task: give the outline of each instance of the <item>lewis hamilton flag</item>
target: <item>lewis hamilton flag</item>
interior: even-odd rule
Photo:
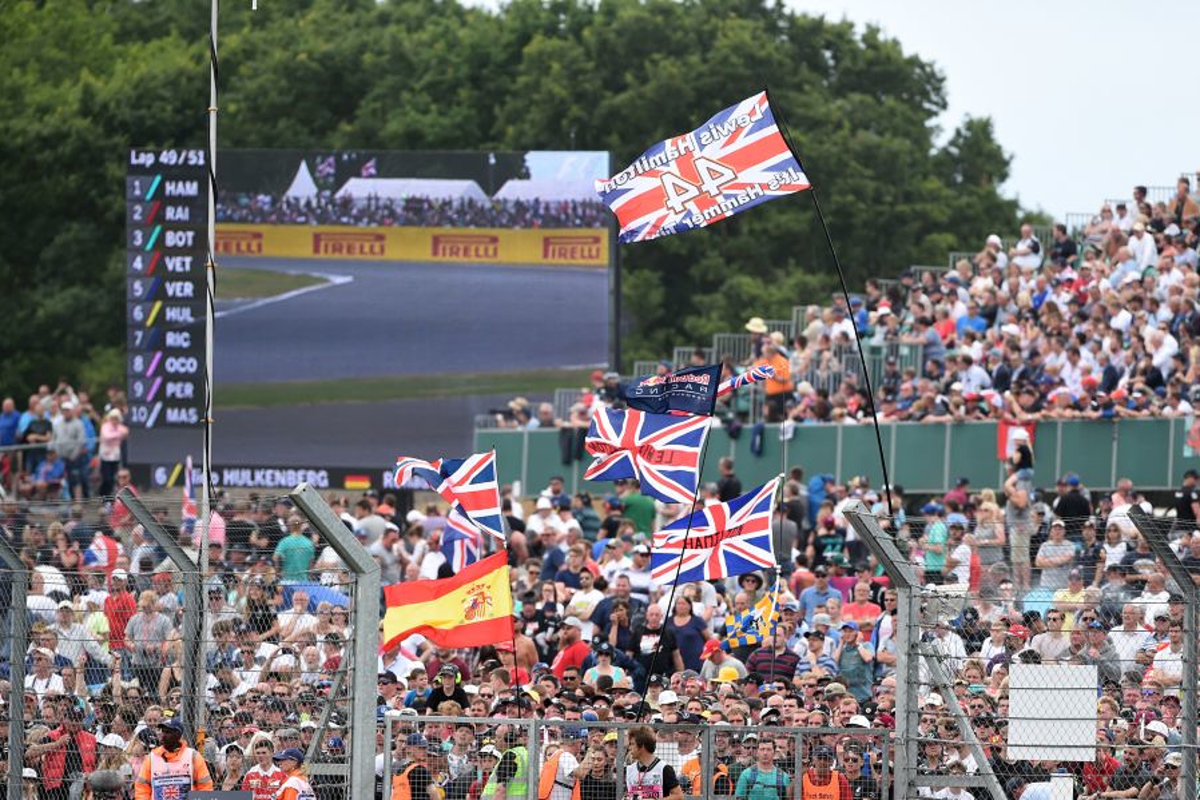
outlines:
[[[617,216],[620,226],[619,240],[623,243],[642,241],[701,228],[766,201],[810,188],[810,183],[778,127],[765,90],[716,114],[699,128],[656,144],[609,180],[596,180],[596,191]]]

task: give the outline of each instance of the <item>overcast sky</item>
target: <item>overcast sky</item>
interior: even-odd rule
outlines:
[[[1012,173],[1004,191],[1018,195],[1025,207],[1038,207],[1060,218],[1066,212],[1094,212],[1105,197],[1127,197],[1133,184],[1173,185],[1180,173],[1200,171],[1200,106],[1194,90],[1200,55],[1195,36],[1200,27],[1200,1],[1142,2],[1099,0],[1008,0],[1004,3],[939,0],[786,0],[797,10],[858,24],[875,23],[910,51],[936,64],[946,79],[948,108],[941,125],[948,133],[967,115],[992,117],[999,142],[1012,157]]]

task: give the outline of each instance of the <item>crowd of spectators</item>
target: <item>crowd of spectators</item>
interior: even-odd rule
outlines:
[[[1200,281],[1197,246],[1200,241],[1200,210],[1187,179],[1179,180],[1178,195],[1171,203],[1145,204],[1145,187],[1134,188],[1136,215],[1119,205],[1116,222],[1107,206],[1095,223],[1073,238],[1062,223],[1054,226],[1053,242],[1040,242],[1029,224],[1007,249],[999,235],[989,234],[980,252],[945,271],[904,269],[893,283],[870,279],[850,303],[807,307],[804,327],[790,337],[755,316],[744,325],[750,339],[750,356],[741,361],[719,352],[725,379],[761,363],[775,368],[775,378],[760,384],[761,397],[729,396],[718,403],[718,416],[728,420],[764,419],[770,422],[859,424],[871,422],[871,404],[855,340],[856,329],[867,350],[875,408],[881,421],[942,422],[981,420],[1102,419],[1190,415],[1200,398]],[[605,378],[597,376],[580,399],[585,407],[604,399]],[[710,354],[698,349],[688,364],[661,363],[658,372],[708,363]],[[535,416],[529,410],[502,414],[501,425],[521,426]]]
[[[885,496],[859,478],[842,485],[792,469],[773,522],[788,551],[779,554],[782,585],[774,626],[764,638],[747,637],[743,621],[771,590],[769,574],[674,586],[650,579],[652,533],[686,510],[654,502],[628,481],[602,499],[568,494],[557,477],[527,503],[502,490],[516,612],[514,641],[471,650],[446,650],[414,635],[379,654],[377,720],[395,717],[394,774],[384,776],[382,750],[375,761],[379,786],[403,773],[410,796],[480,797],[493,773],[521,746],[519,730],[496,719],[534,714],[553,723],[542,753],[553,756],[569,797],[577,780],[586,799],[615,797],[616,735],[587,723],[616,719],[696,727],[658,732],[659,753],[689,797],[699,794],[699,726],[717,726],[710,779],[715,796],[781,797],[754,783],[774,769],[783,782],[837,780],[841,799],[888,796],[881,779],[896,721],[896,592],[838,509],[844,499],[862,500],[903,547],[923,582],[949,598],[921,631],[950,671],[953,693],[921,687],[921,769],[928,773],[996,772],[1015,799],[1062,767],[1091,795],[1135,798],[1146,785],[1178,775],[1183,603],[1130,521],[1129,509],[1145,501],[1125,479],[1110,493],[1090,490],[1069,473],[1042,497],[1019,474],[998,494],[960,481],[946,495],[919,505],[892,489],[898,512],[887,516]],[[0,713],[0,725],[26,725],[26,764],[42,797],[66,798],[79,777],[98,768],[116,769],[130,783],[162,736],[161,723],[181,712],[182,588],[179,578],[121,503],[8,500],[0,504],[0,532],[32,570],[24,721]],[[374,622],[354,620],[346,568],[285,499],[218,496],[203,592],[209,613],[203,635],[209,724],[202,750],[216,789],[250,788],[257,798],[273,798],[284,775],[270,760],[273,753],[313,749],[317,763],[347,760],[346,698],[331,696],[356,628]],[[1012,662],[1095,664],[1099,673],[1096,763],[1027,762],[1007,756],[1008,671]],[[436,504],[404,511],[397,495],[369,492],[358,498],[330,497],[332,508],[380,564],[384,583],[446,577],[452,570],[438,544],[448,520]],[[1200,563],[1198,475],[1189,472],[1175,497],[1174,546],[1190,568]],[[732,460],[723,460],[720,481],[703,487],[700,504],[729,500],[744,491]],[[803,758],[813,774],[795,775],[796,742],[778,726],[846,728],[846,733],[806,737]],[[157,499],[150,504],[161,523],[195,556],[198,536]],[[984,745],[986,764],[972,757],[947,709],[958,702]],[[309,779],[321,799],[345,796],[341,777],[315,773]],[[480,718],[459,726],[421,724],[420,717],[433,713]],[[316,724],[330,701],[336,707],[323,729]],[[0,676],[6,678],[13,653],[5,651]]]
[[[87,392],[76,390],[63,378],[54,390],[46,383],[30,396],[21,412],[14,397],[0,399],[0,489],[24,499],[88,498],[95,494],[112,495],[118,472],[125,459],[125,443],[129,432],[124,422],[127,405],[124,393],[114,386],[109,388],[103,409],[96,408]]]
[[[325,190],[312,198],[293,198],[267,194],[244,194],[223,195],[217,209],[217,222],[281,225],[346,225],[364,227],[399,227],[502,228],[605,228],[608,223],[608,210],[600,201],[562,201],[493,199],[483,202],[467,198],[457,199],[409,196],[404,198],[336,196]]]
[[[1048,797],[1050,775],[1064,769],[1087,798],[1180,798],[1182,718],[1184,603],[1129,513],[1150,503],[1124,478],[1111,492],[1088,488],[1071,472],[1040,492],[1026,445],[1017,444],[1004,485],[977,489],[960,479],[943,497],[909,500],[901,491],[791,470],[772,523],[779,536],[781,590],[770,603],[772,575],[759,573],[674,586],[650,579],[653,533],[691,510],[655,502],[628,481],[603,498],[568,494],[559,478],[529,499],[503,492],[517,631],[512,641],[470,650],[445,649],[413,635],[378,656],[376,721],[396,720],[393,775],[384,775],[383,736],[376,742],[376,777],[418,797],[492,797],[497,783],[539,780],[542,764],[521,765],[519,730],[502,719],[535,715],[554,724],[541,750],[554,765],[554,799],[616,797],[617,736],[588,722],[647,721],[658,726],[657,753],[683,795],[696,796],[706,778],[714,796],[782,799],[794,785],[837,800],[890,797],[883,764],[894,759],[897,690],[896,591],[838,508],[847,499],[861,500],[890,532],[928,589],[921,633],[951,677],[949,692],[919,681],[920,770],[927,774],[995,774],[1013,800]],[[923,363],[875,387],[883,417],[917,419],[1175,412],[1189,402],[1198,334],[1195,232],[1138,219],[1129,238],[1153,238],[1157,254],[1143,267],[1116,223],[1079,256],[1065,237],[1046,252],[1030,231],[1007,253],[996,241],[947,276],[904,276],[898,288],[871,287],[850,309],[823,309],[790,345],[752,320],[756,361],[773,364],[783,392],[766,391],[769,415],[798,422],[863,419],[865,400],[852,381],[827,396],[792,380],[807,359],[849,343],[854,328],[881,345],[924,344]],[[4,614],[25,614],[29,651],[0,645],[0,765],[8,766],[8,726],[25,726],[28,796],[58,800],[79,796],[85,774],[110,770],[121,775],[126,797],[182,709],[182,581],[163,551],[109,494],[132,483],[123,463],[122,397],[114,390],[102,415],[67,384],[35,393],[23,414],[7,399],[0,414],[0,442],[27,443],[13,492],[0,497],[0,534],[32,572],[26,610],[0,603]],[[347,763],[347,687],[335,694],[355,632],[377,621],[355,619],[346,565],[284,498],[219,494],[210,528],[209,573],[203,576],[206,736],[198,743],[215,789],[248,789],[257,800],[276,797],[286,776],[272,754],[303,753],[308,763]],[[1007,744],[1012,663],[1088,664],[1097,667],[1096,757],[1088,762],[1026,761],[1010,755]],[[438,504],[407,510],[402,495],[330,496],[331,507],[380,564],[384,583],[445,577],[453,571],[439,545],[448,520]],[[1200,578],[1200,476],[1189,471],[1172,498],[1170,544]],[[196,556],[199,532],[176,514],[178,500],[150,502],[160,523]],[[722,459],[720,481],[701,487],[700,505],[727,501],[744,491],[732,460]],[[504,417],[524,426],[559,426],[553,408],[515,400]],[[15,658],[25,660],[24,719],[10,718],[7,681]],[[345,797],[344,778],[316,770],[309,780],[321,800]],[[618,376],[594,375],[591,402],[619,402]],[[969,750],[949,709],[959,706],[983,746],[983,762]],[[806,737],[802,754],[783,726],[845,729]],[[479,721],[444,727],[420,722],[428,714],[462,715]],[[699,759],[696,730],[714,727],[712,760]],[[774,607],[773,624],[764,631],[744,623],[763,607]],[[579,403],[566,423],[585,428],[590,403]],[[647,757],[647,741],[631,736],[633,757]]]

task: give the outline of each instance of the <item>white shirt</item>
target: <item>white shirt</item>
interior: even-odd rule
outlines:
[[[1148,233],[1143,232],[1141,236],[1135,233],[1129,238],[1128,247],[1132,256],[1137,262],[1140,268],[1144,270],[1148,267],[1157,265],[1157,249],[1153,237]]]
[[[1163,332],[1163,343],[1154,351],[1152,358],[1154,366],[1158,368],[1165,378],[1169,377],[1172,365],[1172,360],[1174,356],[1179,350],[1178,342],[1172,334]]]
[[[1156,594],[1146,590],[1134,601],[1144,606],[1144,619],[1153,620],[1158,614],[1167,613],[1169,608],[1168,604],[1170,593],[1164,589],[1162,592]]]
[[[1183,651],[1174,652],[1169,644],[1167,647],[1157,652],[1153,661],[1153,668],[1155,675],[1161,675],[1179,678],[1183,675],[1182,660]]]
[[[48,678],[44,679],[38,678],[34,672],[25,676],[24,687],[36,693],[39,705],[43,702],[44,696],[47,692],[54,691],[61,695],[66,695],[66,690],[61,676],[53,672]]]
[[[558,758],[555,782],[550,794],[550,800],[570,800],[572,795],[575,783],[574,772],[579,768],[579,762],[571,752],[563,748]]]
[[[1139,627],[1129,632],[1123,628],[1117,628],[1110,631],[1108,637],[1120,659],[1122,672],[1139,668],[1136,662],[1136,655],[1154,642],[1150,632]]]
[[[1035,235],[1018,241],[1017,248],[1032,250],[1036,245],[1038,252],[1031,252],[1025,255],[1020,255],[1013,257],[1012,262],[1023,269],[1037,269],[1041,266],[1044,254],[1044,250]]]
[[[591,591],[576,590],[572,595],[570,600],[566,605],[565,613],[569,616],[576,616],[583,622],[582,635],[583,641],[591,641],[596,626],[590,620],[584,619],[583,614],[590,614],[604,597],[603,593],[593,588]]]

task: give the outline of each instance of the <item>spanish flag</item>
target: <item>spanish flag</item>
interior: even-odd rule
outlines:
[[[383,649],[387,649],[412,634],[421,634],[435,644],[447,648],[461,648],[487,645],[514,638],[513,607],[506,552],[501,552],[468,566],[449,579],[419,581],[390,585],[384,588],[386,608],[383,624]]]

